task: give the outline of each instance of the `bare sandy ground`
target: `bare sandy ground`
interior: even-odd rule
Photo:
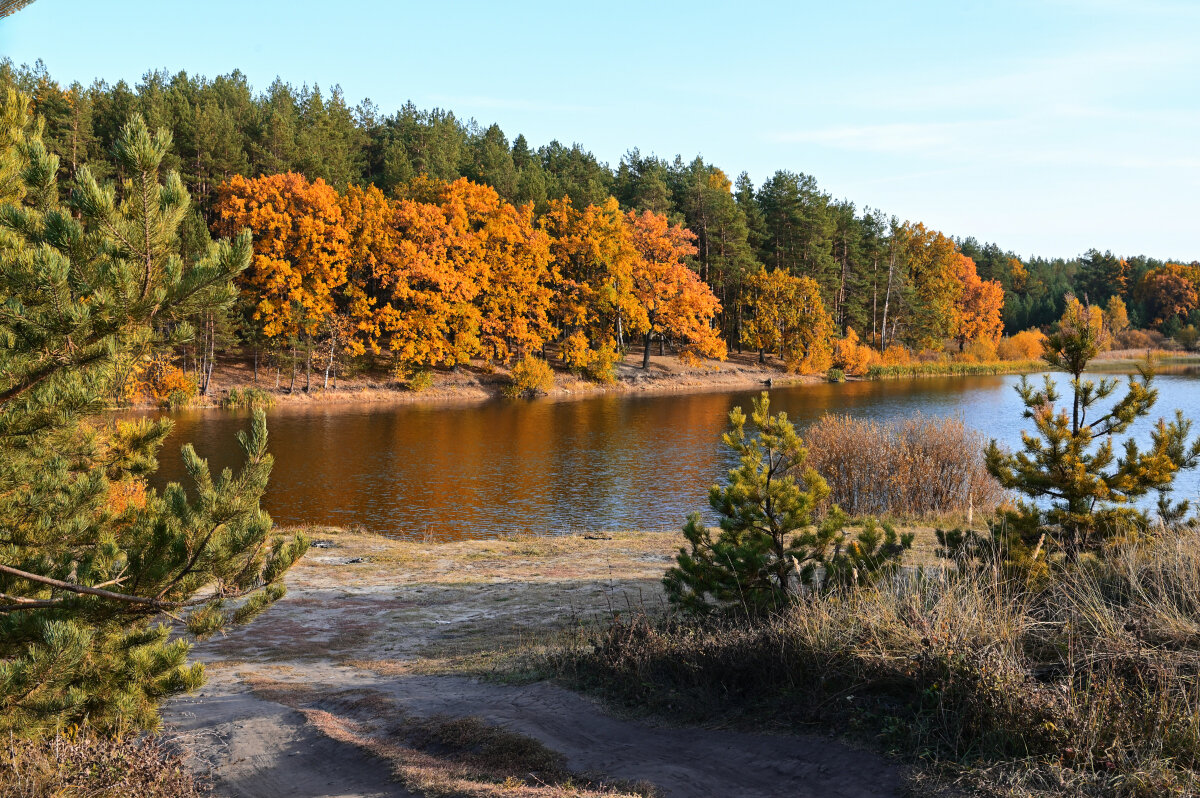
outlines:
[[[290,366],[284,370],[277,389],[274,369],[260,369],[258,383],[253,382],[253,367],[242,359],[221,360],[215,372],[207,402],[216,403],[232,388],[256,387],[271,393],[278,404],[342,403],[455,404],[478,402],[499,396],[509,382],[508,369],[476,362],[456,370],[434,369],[432,386],[420,392],[408,391],[402,383],[384,373],[369,374],[336,381],[329,390],[322,390],[323,376],[315,370],[310,392],[303,391],[305,380],[303,370],[298,373],[295,390],[289,393]],[[775,384],[820,381],[819,377],[786,374],[777,358],[769,358],[767,364],[759,364],[755,353],[734,353],[725,361],[709,360],[688,364],[671,355],[652,355],[649,369],[641,369],[641,353],[629,353],[618,366],[614,384],[602,385],[557,369],[555,385],[547,394],[554,399],[569,399],[609,393],[665,393],[754,388],[770,378]]]
[[[213,775],[218,795],[254,798],[325,796],[491,795],[834,796],[895,796],[904,794],[902,769],[880,756],[823,736],[788,736],[672,726],[613,713],[596,702],[553,683],[522,678],[523,664],[548,645],[561,645],[565,630],[588,626],[610,614],[660,604],[659,579],[679,539],[660,533],[631,533],[597,541],[573,537],[416,544],[363,535],[316,532],[330,548],[314,548],[289,576],[289,596],[251,626],[198,646],[196,655],[208,664],[209,682],[199,694],[170,701],[164,712],[167,726],[191,753],[192,765]],[[466,720],[502,735],[500,749],[551,758],[561,763],[556,779],[523,773],[520,756],[506,780],[481,771],[480,742],[461,749],[445,745],[444,729],[458,729]]]

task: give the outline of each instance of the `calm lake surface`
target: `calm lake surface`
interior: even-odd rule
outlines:
[[[718,444],[732,406],[747,406],[758,391],[597,398],[568,401],[498,401],[466,406],[356,406],[272,409],[267,416],[275,467],[264,505],[278,524],[361,525],[373,531],[403,537],[470,538],[517,532],[550,533],[591,530],[679,528],[690,511],[707,509],[707,487],[723,478],[732,462]],[[961,414],[968,424],[1011,445],[1018,444],[1022,426],[1016,376],[935,378],[807,385],[772,389],[772,412],[783,410],[802,426],[829,412],[882,420],[919,413],[935,416]],[[234,434],[248,425],[248,415],[217,410],[174,413],[176,426],[161,454],[158,482],[187,481],[177,450],[190,440],[215,469],[238,466],[241,453]],[[1200,419],[1200,373],[1192,368],[1162,374],[1155,380],[1161,396],[1152,416],[1135,426],[1136,435],[1145,441],[1155,419],[1181,409],[1189,418]],[[1196,499],[1200,489],[1196,472],[1181,475],[1175,497]]]

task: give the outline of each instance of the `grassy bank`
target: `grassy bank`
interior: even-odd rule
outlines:
[[[936,784],[962,786],[978,794],[1028,796],[1179,796],[1200,794],[1200,545],[1189,536],[1121,550],[1108,565],[1077,569],[1054,581],[1035,586],[985,573],[958,576],[942,569],[906,576],[864,593],[819,597],[761,623],[735,618],[701,624],[663,616],[639,616],[612,625],[559,661],[560,674],[577,684],[634,706],[690,721],[721,721],[794,728],[815,724],[869,736],[900,755],[927,765],[924,774]]]
[[[943,361],[897,365],[876,365],[869,368],[865,379],[873,380],[938,376],[983,376],[1043,372],[1049,369],[1043,360],[1029,360],[997,361],[974,363]],[[1149,353],[1159,365],[1180,366],[1200,363],[1200,357],[1193,353],[1163,350],[1150,351],[1130,350],[1114,350],[1100,354],[1093,362],[1094,367],[1103,368],[1135,364],[1144,360]]]
[[[1018,361],[997,361],[978,363],[969,363],[945,361],[899,365],[877,365],[870,368],[864,378],[871,380],[936,376],[979,376],[1046,371],[1047,365],[1039,360],[1020,360]]]

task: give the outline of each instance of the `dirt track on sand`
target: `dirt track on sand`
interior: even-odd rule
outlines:
[[[209,682],[199,694],[170,701],[164,712],[168,728],[189,751],[194,766],[212,774],[218,795],[255,798],[326,796],[491,795],[624,795],[651,791],[664,796],[896,796],[904,794],[902,769],[878,755],[823,736],[785,736],[672,726],[614,715],[592,700],[551,683],[477,678],[482,671],[503,674],[567,623],[586,623],[617,608],[661,602],[657,583],[675,540],[660,534],[617,535],[613,540],[544,539],[421,545],[341,533],[328,536],[333,548],[313,550],[289,575],[289,596],[251,626],[197,647],[197,657],[208,663]],[[443,724],[467,717],[539,744],[584,781],[561,783],[475,780],[445,746],[413,748],[407,729],[433,720]]]

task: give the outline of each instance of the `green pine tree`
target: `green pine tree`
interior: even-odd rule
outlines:
[[[186,661],[190,646],[183,634],[208,635],[227,624],[247,621],[283,594],[282,575],[307,547],[303,537],[273,537],[271,519],[258,507],[272,465],[261,413],[241,440],[247,460],[242,472],[214,475],[189,446],[183,453],[193,490],[172,484],[161,495],[143,486],[171,424],[167,420],[121,422],[100,415],[122,361],[189,341],[192,330],[182,319],[198,314],[200,302],[228,303],[233,297],[231,279],[252,257],[249,234],[212,244],[200,260],[187,266],[176,253],[178,227],[188,208],[188,196],[177,173],[159,173],[171,140],[165,132],[151,134],[139,117],[126,125],[113,151],[124,180],[120,186],[100,186],[86,166],[79,168],[68,202],[61,203],[56,180],[59,159],[47,151],[20,95],[9,94],[0,115],[21,123],[7,132],[0,155],[0,175],[17,174],[16,188],[0,196],[0,730],[32,735],[86,721],[98,729],[151,728],[157,724],[156,704],[165,696],[200,685],[203,666]]]
[[[1088,418],[1098,404],[1112,396],[1119,384],[1116,379],[1091,380],[1082,375],[1102,346],[1105,333],[1103,315],[1098,306],[1086,306],[1072,297],[1056,332],[1047,338],[1043,358],[1052,368],[1070,373],[1071,404],[1060,409],[1056,403],[1062,398],[1053,379],[1047,376],[1040,391],[1024,378],[1017,389],[1026,408],[1023,415],[1034,422],[1036,433],[1023,433],[1021,450],[1007,453],[993,440],[987,451],[987,468],[1005,488],[1016,490],[1034,501],[1022,501],[1015,510],[1005,513],[996,528],[1004,533],[1003,550],[1009,560],[1036,559],[1041,555],[1062,554],[1068,561],[1101,549],[1107,540],[1149,529],[1149,519],[1133,503],[1153,491],[1168,493],[1177,472],[1200,463],[1200,440],[1188,445],[1191,422],[1178,413],[1174,421],[1160,420],[1151,433],[1151,444],[1144,452],[1131,437],[1126,439],[1118,456],[1115,437],[1127,433],[1136,420],[1147,416],[1157,399],[1151,364],[1140,367],[1138,376],[1129,379],[1125,395],[1094,418]]]
[[[847,530],[847,517],[835,506],[821,523],[813,525],[813,513],[830,492],[825,480],[806,464],[807,452],[795,428],[784,412],[771,417],[767,392],[753,402],[753,435],[747,435],[745,412],[736,407],[730,414],[732,430],[723,436],[724,444],[739,456],[739,466],[729,472],[729,484],[710,488],[710,504],[720,517],[720,529],[716,534],[702,523],[699,513],[692,515],[683,531],[689,547],[680,549],[676,564],[663,579],[669,600],[682,609],[698,613],[735,605],[753,614],[777,610],[795,601],[808,590],[867,584],[898,563],[903,551],[911,547],[912,533],[900,536],[889,526],[867,521],[853,534]]]

